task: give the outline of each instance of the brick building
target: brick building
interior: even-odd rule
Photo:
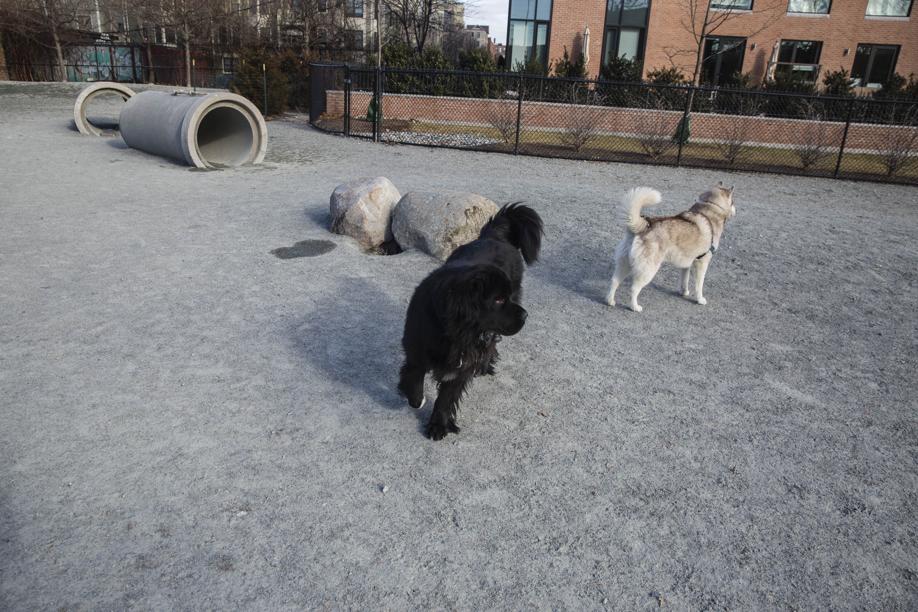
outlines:
[[[712,0],[711,12],[731,11],[729,19],[704,40],[703,82],[724,84],[739,72],[748,73],[758,82],[769,72],[784,71],[817,83],[826,70],[847,69],[859,86],[877,88],[894,72],[907,76],[918,71],[918,24],[912,14],[912,0]],[[565,48],[575,56],[587,50],[587,72],[594,78],[610,57],[623,56],[639,61],[644,75],[650,70],[674,65],[690,76],[694,67],[694,39],[681,23],[687,19],[686,0],[510,0],[507,46],[508,66],[515,66],[535,57],[545,65],[562,57]],[[701,15],[706,7],[705,0],[699,0]]]

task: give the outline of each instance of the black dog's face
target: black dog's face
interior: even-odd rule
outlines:
[[[529,313],[520,305],[511,299],[514,289],[508,276],[498,267],[491,265],[480,265],[458,271],[451,283],[450,299],[453,323],[469,327],[480,333],[491,332],[506,336],[514,335],[522,329]]]
[[[516,334],[522,329],[528,315],[527,311],[520,305],[512,301],[508,292],[497,291],[490,295],[485,296],[479,323],[484,332],[495,332],[501,335],[508,336]]]

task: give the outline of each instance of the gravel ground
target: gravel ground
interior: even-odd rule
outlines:
[[[915,397],[918,191],[911,187],[789,177],[557,160],[370,143],[317,133],[299,116],[269,123],[269,153],[263,166],[226,171],[196,171],[125,148],[120,138],[83,138],[69,127],[74,86],[1,84],[0,94],[0,609],[557,608],[590,609],[916,609],[918,605],[918,420]],[[349,239],[326,232],[328,196],[339,181],[384,174],[402,190],[473,190],[498,201],[525,200],[544,216],[547,231],[543,256],[524,281],[530,318],[521,335],[505,339],[497,377],[477,381],[463,405],[461,434],[433,444],[420,433],[430,407],[416,414],[394,393],[402,319],[411,290],[437,263],[416,251],[389,257],[364,255]],[[668,268],[642,293],[643,315],[602,304],[614,245],[623,231],[614,203],[625,188],[646,183],[664,192],[662,211],[680,211],[705,187],[721,178],[736,184],[738,209],[709,271],[704,308],[677,296],[678,273]]]

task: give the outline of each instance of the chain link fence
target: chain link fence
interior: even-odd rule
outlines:
[[[661,164],[832,177],[918,184],[918,101],[804,95],[789,93],[638,83],[621,83],[505,73],[358,68],[337,64],[312,64],[310,121],[321,130],[388,142],[577,159]]]

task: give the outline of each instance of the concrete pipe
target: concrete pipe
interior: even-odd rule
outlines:
[[[122,109],[119,122],[122,138],[130,147],[150,153],[167,157],[201,168],[218,168],[260,163],[265,155],[267,143],[266,125],[260,111],[244,97],[230,93],[214,93],[202,95],[179,92],[145,91],[133,96]]]
[[[79,132],[85,135],[101,136],[105,134],[102,127],[94,125],[88,120],[86,115],[90,102],[97,97],[104,95],[116,94],[126,101],[135,95],[134,91],[122,84],[113,82],[97,82],[83,89],[76,100],[74,107],[74,121]],[[113,128],[116,126],[103,126]]]

